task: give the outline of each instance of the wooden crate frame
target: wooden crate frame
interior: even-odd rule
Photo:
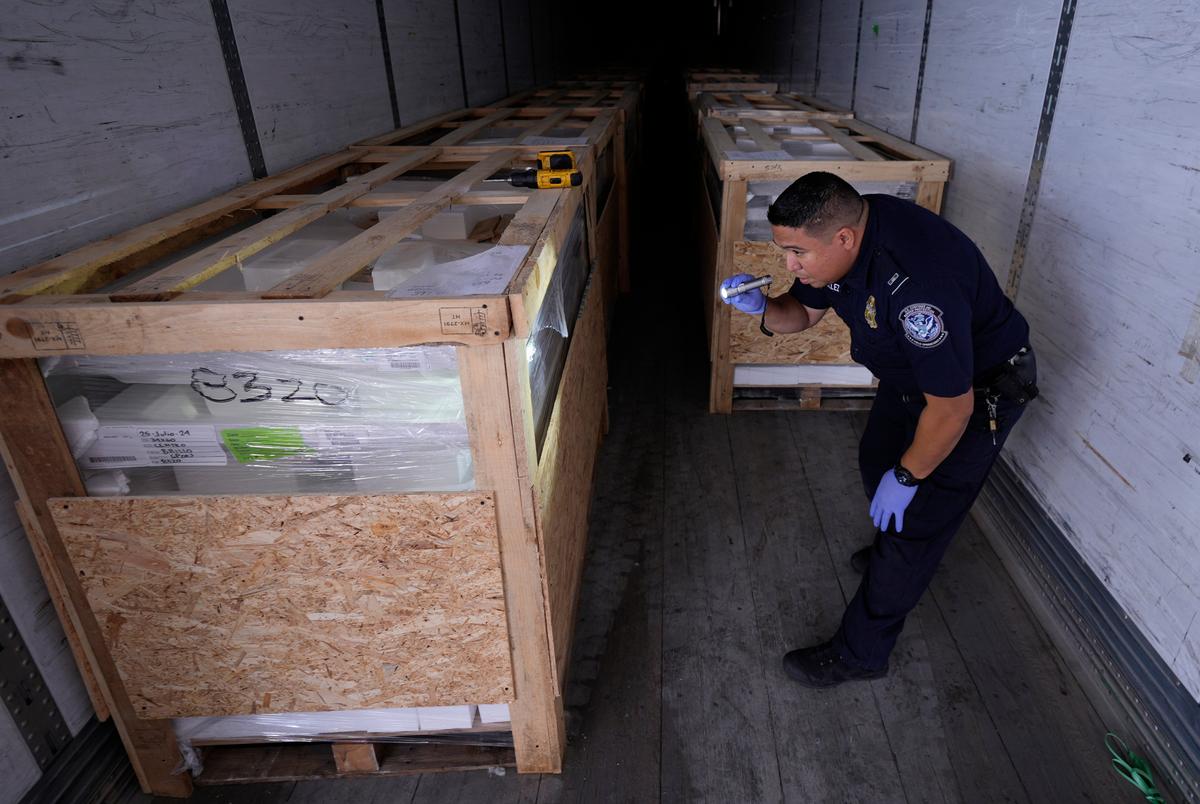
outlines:
[[[693,68],[686,71],[685,80],[688,98],[693,99],[702,92],[772,93],[777,93],[779,89],[778,82],[769,80],[757,73],[733,69],[709,68]]]
[[[558,772],[565,747],[562,696],[580,582],[595,456],[606,418],[606,358],[601,294],[590,287],[583,298],[541,451],[536,448],[525,345],[577,213],[586,202],[587,186],[562,190],[476,190],[477,181],[516,165],[528,164],[537,148],[511,147],[465,153],[430,147],[387,157],[357,148],[333,154],[0,279],[0,405],[0,448],[18,493],[18,504],[53,597],[67,616],[66,627],[99,713],[111,713],[144,791],[182,797],[191,791],[190,776],[173,774],[179,758],[170,720],[140,718],[52,513],[51,500],[87,497],[35,358],[71,354],[113,355],[298,349],[396,347],[429,343],[456,344],[478,491],[493,498],[514,694],[510,704],[515,761],[521,772]],[[530,247],[525,260],[503,294],[436,299],[388,299],[384,293],[336,290],[372,258],[452,202],[524,204],[499,242]],[[404,210],[325,255],[307,270],[265,292],[200,292],[190,288],[315,218],[344,205],[403,206]],[[110,294],[102,290],[115,279],[260,214],[262,210],[284,210]],[[458,170],[456,175],[422,195],[372,193],[374,188],[416,167]],[[588,171],[591,150],[576,152]]]
[[[747,206],[746,193],[750,181],[790,181],[812,171],[829,171],[849,180],[916,182],[916,203],[940,214],[945,184],[950,179],[951,161],[940,154],[902,140],[856,119],[822,120],[804,113],[770,120],[766,125],[790,125],[817,128],[821,134],[794,137],[839,144],[855,157],[844,161],[753,158],[754,152],[779,152],[782,141],[768,132],[753,116],[717,114],[701,120],[701,138],[706,156],[699,182],[699,214],[703,260],[702,287],[711,366],[709,411],[728,414],[734,410],[734,370],[737,362],[831,366],[854,366],[849,354],[849,332],[841,321],[829,316],[810,333],[766,339],[757,336],[757,323],[742,315],[735,324],[729,306],[720,301],[717,289],[724,278],[740,272],[774,274],[777,294],[792,284],[781,257],[770,244],[743,240]],[[744,127],[755,146],[739,148],[727,130],[733,126]],[[715,209],[710,187],[719,188],[720,210]],[[765,402],[738,406],[743,409],[763,409]],[[818,407],[810,390],[806,407]]]
[[[472,136],[493,126],[511,127],[522,131],[509,144],[531,151],[560,148],[590,149],[590,164],[597,165],[611,157],[614,176],[611,190],[604,204],[600,206],[599,185],[587,183],[589,228],[598,235],[592,239],[593,255],[602,273],[606,320],[610,321],[618,293],[629,289],[629,194],[627,185],[629,169],[621,107],[521,106],[521,102],[539,102],[537,92],[527,92],[509,99],[513,105],[458,110],[415,125],[367,139],[351,147],[368,152],[363,161],[389,160],[420,147],[442,147],[451,155],[474,155],[492,152],[498,145],[469,145]],[[528,138],[539,137],[556,128],[567,128],[578,131],[585,144],[570,141],[532,145],[525,142]]]

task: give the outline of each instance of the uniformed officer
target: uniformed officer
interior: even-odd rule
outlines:
[[[967,514],[1024,405],[1037,394],[1028,324],[1003,293],[982,254],[970,239],[947,221],[910,202],[886,195],[861,195],[833,173],[815,172],[798,179],[768,208],[774,243],[786,256],[787,269],[797,277],[788,293],[769,299],[758,289],[727,300],[742,312],[762,316],[762,324],[778,333],[794,333],[815,326],[831,307],[851,330],[852,356],[880,380],[860,446],[860,469],[876,534],[874,544],[855,553],[850,560],[864,577],[832,640],[785,654],[786,673],[805,686],[828,687],[850,680],[882,677],[905,618],[923,594],[950,541]],[[753,278],[741,273],[724,281],[727,288]]]

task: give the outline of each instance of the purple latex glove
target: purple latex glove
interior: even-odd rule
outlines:
[[[904,486],[897,480],[894,470],[888,470],[883,477],[871,502],[870,513],[876,527],[883,531],[887,531],[891,517],[895,515],[895,531],[898,533],[903,531],[903,514],[917,492],[917,486]]]
[[[723,300],[740,311],[753,315],[761,314],[766,306],[766,298],[761,289],[757,288]],[[745,273],[741,273],[730,277],[723,281],[721,287],[728,288],[753,280],[754,276]]]

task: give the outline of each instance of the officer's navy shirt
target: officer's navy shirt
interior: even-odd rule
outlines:
[[[840,281],[819,289],[795,281],[789,292],[805,306],[816,309],[833,308],[851,329],[853,357],[882,381],[893,383],[904,392],[921,392],[948,398],[968,392],[975,378],[1004,362],[1029,341],[1029,325],[1004,294],[982,254],[970,239],[946,220],[912,203],[888,195],[866,195],[870,211],[859,254],[850,272]]]

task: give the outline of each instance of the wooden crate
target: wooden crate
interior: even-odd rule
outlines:
[[[685,76],[687,93],[689,100],[704,92],[775,93],[779,91],[778,83],[767,79],[757,73],[738,70],[714,68],[694,68],[688,70]]]
[[[173,773],[179,758],[171,717],[509,702],[513,758],[523,772],[558,772],[565,747],[562,696],[583,560],[595,457],[606,413],[606,361],[602,299],[593,280],[585,291],[546,418],[535,421],[527,342],[560,266],[559,256],[585,205],[589,187],[536,191],[478,184],[498,172],[529,165],[534,148],[516,146],[466,152],[435,146],[385,154],[353,148],[253,183],[156,221],[0,278],[0,405],[0,449],[18,492],[18,505],[100,713],[110,712],[145,791],[186,797],[192,779]],[[390,494],[89,497],[40,371],[37,357],[400,347],[450,343],[456,350],[475,478],[474,490]],[[450,204],[521,203],[498,243],[528,249],[516,273],[501,293],[435,298],[389,298],[383,291],[339,290],[345,280]],[[346,206],[401,208],[274,287],[260,292],[206,290],[198,287],[263,248]],[[223,640],[240,627],[231,612],[246,611],[246,578],[259,578],[255,612],[318,612],[314,620],[264,629],[245,662]],[[372,615],[349,627],[322,613],[325,578],[338,578],[343,592],[371,589]],[[443,180],[424,194],[375,192],[385,182],[416,170],[438,171]],[[333,764],[360,768],[361,751],[343,752]],[[504,765],[503,751],[465,762]],[[455,765],[444,756],[409,766]],[[576,152],[589,173],[591,149]],[[274,552],[276,543],[288,545],[288,562]]]
[[[773,276],[772,294],[777,295],[791,286],[793,277],[787,272],[783,255],[770,242],[769,228],[747,238],[748,191],[761,182],[786,183],[815,170],[836,173],[865,191],[909,195],[923,207],[940,213],[944,187],[950,176],[951,160],[854,119],[824,120],[805,113],[759,123],[754,112],[749,116],[717,114],[701,120],[701,138],[705,152],[698,196],[703,261],[702,286],[711,365],[710,411],[729,414],[734,408],[735,389],[752,385],[735,374],[761,373],[763,366],[791,366],[789,387],[809,386],[808,397],[799,407],[821,407],[821,400],[851,388],[868,394],[872,379],[850,357],[849,331],[837,316],[827,316],[811,332],[765,338],[758,330],[758,319],[741,314],[731,315],[731,308],[720,300],[717,292],[722,279],[738,273]],[[805,143],[800,148],[840,150],[845,158],[804,159],[785,152],[787,142]],[[761,398],[738,407],[760,409],[769,404]],[[813,389],[831,389],[815,396]],[[782,406],[795,406],[786,400],[780,400]],[[807,372],[793,367],[812,367]]]
[[[699,119],[716,115],[734,115],[766,122],[776,119],[795,119],[801,115],[813,119],[837,120],[856,116],[852,111],[840,108],[820,100],[795,93],[749,93],[741,91],[700,92],[692,101]]]

